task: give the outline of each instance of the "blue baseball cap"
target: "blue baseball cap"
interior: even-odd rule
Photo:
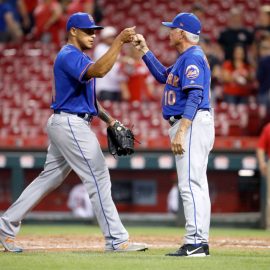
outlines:
[[[163,25],[167,27],[174,28],[178,28],[196,35],[199,35],[201,31],[201,23],[197,16],[191,13],[179,13],[173,20],[172,22],[162,22]]]
[[[99,30],[104,28],[101,26],[96,25],[94,20],[92,16],[90,14],[81,12],[77,12],[79,13],[75,13],[70,16],[67,22],[66,28],[67,32],[73,27],[75,28],[84,29],[94,29]]]

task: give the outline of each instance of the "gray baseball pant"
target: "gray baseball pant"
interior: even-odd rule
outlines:
[[[184,148],[185,152],[183,155],[175,155],[178,179],[178,185],[183,203],[185,219],[186,219],[186,233],[184,239],[185,244],[199,244],[203,242],[208,242],[209,238],[209,233],[211,209],[209,194],[207,177],[206,173],[207,169],[208,157],[214,143],[214,122],[213,113],[208,111],[197,111],[196,115],[191,126],[188,130],[186,135]],[[181,121],[180,119],[169,130],[171,141],[174,137]]]
[[[114,203],[111,196],[111,184],[109,171],[99,144],[95,134],[91,129],[86,121],[76,115],[69,114],[60,112],[62,114],[53,114],[49,119],[47,125],[48,136],[51,142],[48,150],[44,169],[36,179],[25,189],[21,195],[0,218],[0,229],[6,236],[15,237],[19,231],[21,222],[27,213],[34,207],[49,193],[58,187],[64,180],[71,170],[74,170],[86,187],[98,222],[105,238],[105,244],[107,249],[115,248],[119,244],[128,240],[129,236],[120,219]]]

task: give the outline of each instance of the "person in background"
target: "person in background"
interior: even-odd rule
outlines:
[[[256,152],[258,160],[259,169],[262,176],[266,177],[267,173],[267,160],[269,160],[270,154],[270,123],[266,124],[261,133],[258,141]]]
[[[98,3],[101,1],[97,0],[94,0],[94,8],[93,15],[96,22],[98,23],[102,21],[104,16],[103,13],[104,8],[103,8],[102,4]]]
[[[259,57],[257,69],[257,75],[256,73],[258,84],[258,97],[257,95],[259,106],[259,112],[260,118],[264,121],[269,121],[270,119],[269,114],[270,116],[270,36],[260,42],[259,51]]]
[[[254,73],[252,68],[250,64],[248,63],[244,48],[240,43],[234,47],[233,52],[233,56],[231,60],[227,60],[223,63],[222,70],[222,80],[224,84],[224,93],[225,101],[232,105],[238,105],[247,104],[249,97],[253,88],[252,82],[254,78]]]
[[[270,122],[268,122],[264,127],[260,135],[256,151],[258,162],[260,172],[262,177],[264,177],[265,181],[264,193],[265,200],[264,200],[262,205],[261,206],[262,217],[261,222],[261,226],[266,229],[270,229]]]
[[[167,208],[169,213],[177,214],[179,207],[179,198],[180,194],[179,193],[179,189],[176,181],[173,185],[169,192],[167,199]]]
[[[22,28],[25,33],[30,29],[31,23],[29,15],[27,11],[26,2],[26,0],[11,0],[7,1],[12,7],[14,15],[15,20],[20,24]],[[35,2],[35,0],[32,1]]]
[[[223,96],[222,75],[222,64],[223,54],[222,50],[218,44],[213,42],[208,38],[205,36],[200,39],[200,43],[199,43],[205,53],[209,63],[211,71],[211,94],[213,108],[219,101],[223,100],[222,94]]]
[[[65,13],[67,16],[68,17],[72,14],[76,12],[84,12],[92,15],[97,23],[101,22],[103,18],[103,10],[100,5],[98,0],[60,0],[60,1],[65,8]]]
[[[228,19],[228,25],[225,30],[221,32],[219,37],[218,39],[218,43],[220,44],[224,51],[225,55],[225,60],[232,60],[233,58],[233,54],[234,48],[237,44],[241,44],[243,46],[245,53],[245,55],[247,55],[247,51],[249,46],[252,44],[253,40],[253,36],[251,32],[243,26],[243,17],[239,8],[237,8],[233,7],[230,11]]]
[[[68,16],[69,16],[74,13],[79,12],[84,12],[93,15],[94,11],[94,0],[69,0],[68,3],[66,11]]]
[[[269,217],[270,209],[270,155],[270,122],[268,122],[264,127],[259,137],[258,143],[257,146],[256,151],[258,162],[258,164],[261,175],[264,179],[262,179],[261,185],[264,186],[263,191],[264,193],[262,197],[263,198],[261,206],[261,226],[266,229],[270,229],[270,215]]]
[[[0,0],[0,42],[8,42],[12,41],[13,42],[20,42],[23,36],[23,33],[21,28],[17,20],[15,19],[13,9],[11,5],[5,1],[4,0]]]
[[[270,36],[270,5],[264,5],[260,7],[259,12],[258,23],[255,27],[253,33],[254,40],[254,44],[256,48],[256,54],[258,55],[261,41]]]
[[[119,81],[119,72],[120,64],[119,57],[117,61],[109,72],[102,78],[98,78],[96,81],[96,87],[98,99],[101,101],[107,100],[114,101],[121,101],[121,93]],[[109,49],[111,45],[114,40],[117,33],[116,28],[108,26],[101,30],[100,37],[100,42],[94,50],[94,60],[99,59]]]
[[[23,30],[25,34],[27,34],[31,32],[35,24],[34,15],[34,11],[38,4],[38,0],[23,0],[25,7],[25,8],[29,22],[28,24],[23,23]]]
[[[93,218],[94,214],[91,202],[89,196],[88,192],[83,184],[76,184],[71,190],[69,194],[67,205],[70,210],[71,210],[74,217],[85,218]]]
[[[191,10],[190,12],[192,13],[200,19],[200,21],[203,21],[205,17],[205,10],[203,6],[203,5],[198,2],[196,2],[196,3],[192,5]]]
[[[127,56],[123,57],[122,62],[120,68],[120,73],[121,81],[120,85],[122,93],[122,99],[130,102],[135,101],[142,101],[149,100],[153,99],[154,95],[154,91],[153,78],[141,58],[141,54],[137,49],[132,46],[130,46],[127,51]]]
[[[60,45],[61,40],[60,39],[60,33],[62,24],[61,20],[63,13],[62,7],[60,3],[56,0],[41,0],[36,8],[35,7],[34,14],[35,26],[33,30],[33,33],[36,39],[42,39],[40,40],[46,43],[51,42]]]

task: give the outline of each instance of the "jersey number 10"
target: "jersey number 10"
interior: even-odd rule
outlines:
[[[175,91],[171,90],[167,91],[165,91],[164,94],[164,105],[166,106],[170,105],[171,106],[175,104],[176,100],[176,95]]]

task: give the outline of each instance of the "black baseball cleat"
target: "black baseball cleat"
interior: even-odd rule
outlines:
[[[166,254],[166,256],[171,256],[188,257],[205,257],[206,255],[203,245],[198,246],[196,245],[189,244],[185,244],[182,246],[176,251],[175,252]]]
[[[209,245],[206,243],[202,243],[203,248],[206,255],[206,256],[210,256]]]

